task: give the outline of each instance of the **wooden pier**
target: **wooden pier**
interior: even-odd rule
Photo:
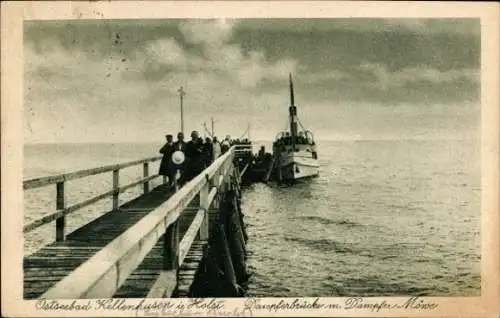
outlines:
[[[132,162],[25,181],[23,185],[25,191],[39,187],[55,185],[57,190],[56,212],[26,225],[23,229],[25,233],[36,230],[40,226],[55,221],[56,241],[43,247],[33,254],[24,258],[24,298],[67,299],[125,297],[175,297],[198,296],[201,291],[194,286],[205,285],[213,264],[225,276],[219,278],[220,287],[215,287],[213,296],[224,295],[240,296],[246,273],[244,259],[246,236],[239,206],[240,192],[239,183],[249,164],[245,160],[252,151],[251,145],[235,145],[196,177],[179,189],[169,189],[165,183],[151,190],[149,182],[162,176],[149,174],[149,164],[162,158],[154,157]],[[111,172],[114,188],[79,204],[67,207],[65,199],[65,181]],[[111,196],[113,200],[112,210],[71,233],[65,233],[65,220],[71,213]],[[125,186],[119,184],[120,169],[143,164],[143,175],[141,179]],[[119,194],[127,189],[142,185],[144,193],[136,199],[119,206]],[[220,242],[231,250],[217,248]]]

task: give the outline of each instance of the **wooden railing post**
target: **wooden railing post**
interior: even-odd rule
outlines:
[[[143,165],[143,177],[145,178],[149,177],[149,162],[144,162]],[[144,194],[150,193],[149,192],[149,182],[150,181],[146,180],[143,185],[143,190]]]
[[[178,268],[179,250],[179,232],[178,219],[167,228],[164,237],[163,263],[163,270],[174,270]]]
[[[199,196],[200,194],[200,206],[199,206],[204,212],[204,218],[199,230],[199,236],[200,240],[208,240],[209,232],[209,213],[208,215],[209,204],[208,199],[209,201],[210,184],[209,180],[206,180],[205,183],[200,191]]]
[[[225,192],[229,191],[231,188],[231,179],[234,173],[234,168],[235,166],[234,161],[235,157],[235,153],[233,152],[230,159],[227,163],[228,166],[226,171],[227,171],[224,177],[225,180],[224,191]]]
[[[113,211],[115,211],[118,209],[119,203],[119,169],[115,169],[114,171],[113,169],[113,192],[114,190],[113,197]]]
[[[216,171],[212,180],[215,182],[213,183],[217,188],[217,192],[212,203],[212,207],[215,209],[218,209],[219,207],[218,197],[220,194],[221,185],[218,184],[219,180],[219,176],[221,175],[221,171],[223,170],[223,167],[222,167]]]
[[[239,162],[235,162],[237,163],[234,163],[234,174],[235,176],[238,180],[240,183],[241,179],[239,166]]]
[[[65,197],[64,182],[58,182],[56,185],[56,208],[57,210],[61,210],[65,209]],[[56,241],[64,241],[65,239],[65,217],[64,215],[56,219]]]

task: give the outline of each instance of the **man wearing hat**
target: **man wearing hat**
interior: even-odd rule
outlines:
[[[200,140],[199,135],[197,131],[192,131],[191,136],[191,140],[186,143],[186,149],[185,153],[187,158],[186,178],[187,182],[197,176],[200,172],[204,170],[205,166],[204,158],[203,153],[203,139]]]
[[[181,132],[180,131],[177,135],[177,140],[174,144],[174,146],[175,150],[179,150],[180,151],[185,152],[185,149],[186,143],[184,140],[184,134]]]
[[[174,148],[173,137],[170,133],[165,136],[166,140],[166,144],[161,148],[159,152],[163,155],[163,157],[160,164],[159,173],[160,175],[168,177],[168,179],[169,185],[173,185],[173,184],[175,173],[171,168],[170,164],[170,160],[173,152],[174,152]]]
[[[180,175],[180,179],[179,182],[182,186],[184,182],[184,174],[185,166],[184,157],[186,148],[186,144],[184,141],[184,135],[181,131],[177,135],[177,141],[173,145],[173,149],[172,158],[170,161],[170,167],[174,174],[174,178],[177,171],[179,171]]]

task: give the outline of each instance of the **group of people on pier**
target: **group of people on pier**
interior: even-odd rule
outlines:
[[[193,179],[206,168],[212,164],[217,158],[229,150],[231,146],[235,144],[250,143],[248,139],[241,140],[237,139],[233,141],[228,134],[221,143],[215,135],[213,138],[207,137],[204,139],[199,135],[198,131],[191,131],[191,140],[184,142],[184,133],[180,132],[177,135],[177,140],[173,142],[173,135],[169,134],[165,135],[166,141],[165,145],[159,150],[163,157],[160,164],[159,174],[167,177],[170,186],[174,186],[177,170],[181,174],[178,182],[180,186]],[[183,152],[184,160],[182,163],[175,163],[171,156],[177,151]]]

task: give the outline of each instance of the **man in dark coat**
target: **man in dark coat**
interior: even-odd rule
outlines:
[[[179,150],[185,152],[185,149],[186,143],[184,140],[184,134],[181,132],[179,132],[177,136],[177,140],[174,144],[174,147],[175,151]]]
[[[185,155],[186,151],[186,144],[184,140],[184,134],[180,131],[177,135],[177,140],[173,145],[173,149],[172,153],[176,151],[182,151]],[[184,178],[186,163],[184,163],[179,166],[173,168],[172,170],[176,171],[175,170],[179,169],[181,176],[179,181],[180,185],[183,185],[185,181],[185,176]],[[172,161],[170,161],[171,165],[173,165]]]
[[[166,144],[161,148],[159,152],[163,155],[163,157],[160,164],[159,173],[160,175],[168,177],[168,179],[169,185],[173,185],[174,178],[175,176],[175,172],[173,168],[172,170],[170,163],[172,154],[174,150],[173,136],[170,134],[168,134],[164,137],[166,137]]]
[[[204,158],[203,153],[203,139],[201,139],[201,142],[197,131],[193,131],[191,134],[191,140],[186,143],[185,151],[187,162],[187,166],[185,171],[186,175],[186,181],[189,181],[198,175],[202,171],[204,170],[205,166]]]
[[[212,164],[213,160],[213,156],[214,146],[210,137],[206,137],[204,145],[204,153],[206,165],[206,167],[208,167]]]

